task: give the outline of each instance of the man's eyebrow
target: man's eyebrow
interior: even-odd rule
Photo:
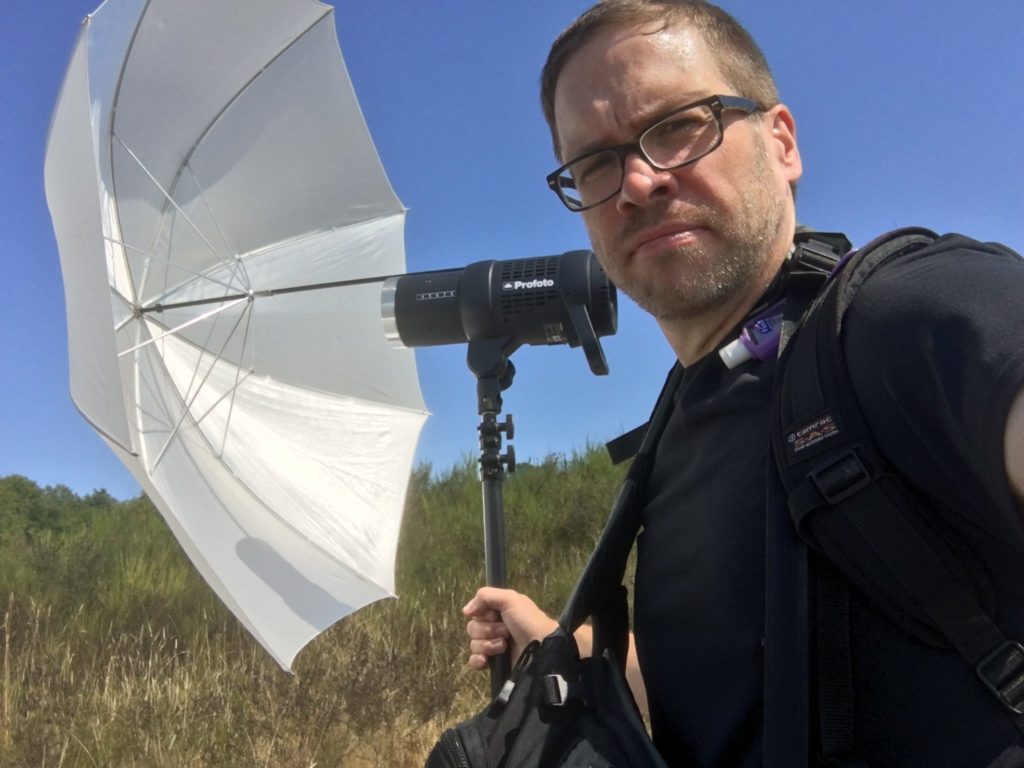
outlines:
[[[595,151],[609,148],[633,141],[645,130],[665,117],[685,106],[709,97],[710,93],[703,90],[695,92],[683,92],[679,97],[656,104],[641,112],[632,119],[634,129],[626,141],[613,143],[602,139],[588,142],[567,157],[564,162],[569,162]]]

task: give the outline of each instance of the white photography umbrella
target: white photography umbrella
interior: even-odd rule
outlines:
[[[66,295],[72,397],[77,407],[139,480],[208,584],[286,670],[302,646],[340,617],[394,592],[394,561],[402,509],[416,441],[425,416],[412,351],[392,348],[381,329],[379,276],[404,272],[403,207],[389,185],[360,112],[337,42],[332,9],[314,0],[109,0],[84,21],[53,117],[45,166],[46,191],[60,252]]]

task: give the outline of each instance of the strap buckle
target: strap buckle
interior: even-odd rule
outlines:
[[[982,681],[1004,706],[1012,712],[1019,715],[1024,714],[1024,646],[1019,642],[1007,640],[977,665],[976,671]]]
[[[816,467],[809,473],[809,477],[827,502],[832,506],[836,506],[873,483],[871,475],[855,451],[851,449],[826,465]]]
[[[549,674],[544,677],[545,700],[548,705],[552,707],[560,707],[565,706],[570,699],[570,684],[561,674]]]

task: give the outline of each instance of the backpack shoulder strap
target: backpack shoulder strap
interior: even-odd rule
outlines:
[[[559,619],[560,627],[570,635],[589,617],[594,620],[594,655],[599,655],[609,647],[621,664],[625,663],[629,624],[625,590],[622,584],[629,556],[642,522],[642,496],[650,471],[654,448],[666,425],[683,372],[678,362],[673,367],[657,400],[651,419],[645,427],[641,445],[616,498],[610,516],[588,561]]]
[[[765,553],[765,598],[763,763],[766,768],[804,768],[808,766],[810,736],[809,641],[809,576],[807,547],[795,533],[789,519],[785,493],[772,466],[766,466]],[[801,231],[794,240],[794,248],[784,268],[785,298],[780,317],[776,319],[778,349],[785,349],[805,312],[819,293],[823,285],[850,249],[850,242],[843,235]]]
[[[771,442],[778,472],[787,493],[789,512],[801,538],[886,613],[926,642],[949,644],[959,652],[1018,725],[1024,731],[1024,647],[1007,639],[988,615],[955,562],[954,553],[922,523],[928,518],[919,508],[922,502],[887,462],[874,441],[851,384],[840,338],[843,316],[863,282],[882,264],[933,243],[938,236],[928,230],[915,228],[892,231],[861,248],[826,285],[813,302],[780,357],[771,421]],[[830,715],[823,710],[821,723],[824,742]],[[850,739],[833,740],[836,746]]]

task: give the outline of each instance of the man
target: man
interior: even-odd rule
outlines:
[[[554,44],[542,77],[542,99],[558,156],[565,165],[548,180],[566,206],[581,213],[596,253],[612,281],[654,316],[685,372],[646,488],[635,585],[635,635],[626,671],[638,700],[649,708],[654,740],[670,765],[761,766],[768,413],[775,362],[751,361],[729,371],[717,355],[754,309],[780,297],[777,276],[792,247],[796,224],[794,190],[802,171],[794,118],[779,98],[764,57],[744,30],[719,8],[685,0],[607,0],[584,14]],[[978,558],[995,585],[995,615],[1006,635],[1024,640],[1024,504],[1024,359],[1016,339],[1024,325],[1024,263],[1008,250],[965,240],[955,256],[887,265],[861,289],[847,315],[844,342],[852,380],[880,448],[913,485],[944,504],[943,526],[967,557]],[[954,652],[925,645],[894,624],[867,600],[853,594],[850,607],[856,756],[872,767],[1024,765],[1024,738]],[[556,624],[525,595],[483,587],[466,606],[471,666],[483,669],[489,657],[548,634]],[[576,633],[583,654],[589,652],[589,629]]]

